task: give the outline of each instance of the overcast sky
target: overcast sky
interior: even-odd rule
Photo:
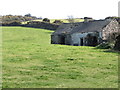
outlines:
[[[10,14],[15,15],[26,15],[24,14],[30,13],[34,16],[40,17],[40,16],[44,18],[46,17],[51,19],[54,18],[54,19],[61,18],[67,18],[67,17],[72,15],[74,18],[91,17],[95,18],[96,19],[100,19],[104,18],[108,16],[118,16],[118,1],[120,0],[2,0],[0,3],[0,15],[6,15]]]

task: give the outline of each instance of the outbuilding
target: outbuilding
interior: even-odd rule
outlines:
[[[83,22],[71,23],[65,23],[59,26],[59,27],[56,31],[51,34],[51,44],[61,44],[66,45],[81,46],[95,46],[103,42],[107,41],[107,40],[109,37],[111,33],[118,32],[118,23],[116,19],[105,19],[103,20],[99,20],[87,21]]]

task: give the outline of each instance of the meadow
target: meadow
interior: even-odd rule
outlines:
[[[21,27],[2,27],[3,35],[3,59],[2,63],[3,63],[2,67],[3,71],[3,84],[2,88],[117,88],[118,86],[118,54],[114,52],[110,52],[105,49],[97,49],[96,47],[80,46],[55,45],[50,43],[50,35],[53,31],[46,30],[44,29],[40,29]]]
[[[68,19],[50,19],[50,23],[52,23],[56,20],[60,20],[64,23],[69,23]],[[83,19],[75,18],[74,21],[77,22],[83,22],[85,20]],[[42,23],[42,19],[39,19],[35,20],[31,20],[34,21],[41,21]],[[26,23],[30,21],[26,21],[21,23],[22,24],[28,24]]]
[[[52,23],[56,20],[60,20],[65,23],[69,23],[69,20],[67,19],[50,19],[50,23]],[[77,22],[83,22],[85,20],[83,19],[75,18],[74,21]],[[41,20],[37,19],[39,20],[32,20],[35,21],[43,21]]]

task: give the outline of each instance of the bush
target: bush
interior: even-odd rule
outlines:
[[[114,47],[114,50],[116,50],[120,51],[120,35],[115,39],[117,39]]]
[[[96,46],[96,47],[100,49],[108,49],[113,48],[113,45],[109,43],[102,43]]]
[[[22,22],[17,21],[13,21],[9,24],[15,26],[22,24],[20,23]]]
[[[51,21],[47,18],[44,18],[43,21],[45,22],[49,22]]]
[[[31,17],[31,14],[29,13],[24,16],[28,17]]]
[[[53,23],[60,24],[64,22],[60,20],[55,20]]]
[[[17,26],[21,25],[21,22],[19,21],[11,21],[7,22],[2,22],[2,25],[5,26]]]
[[[5,15],[7,16],[1,16],[2,20],[2,22],[12,22],[17,21],[21,22],[26,21],[35,20],[36,18],[37,17],[32,17],[22,16],[18,15],[20,16],[14,15],[16,16],[9,15]]]

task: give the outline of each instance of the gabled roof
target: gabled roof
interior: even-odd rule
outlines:
[[[98,32],[102,31],[103,28],[111,22],[111,20],[105,20],[107,19],[103,20],[97,20],[86,22],[71,23],[65,23],[60,26],[59,27],[53,34],[71,34],[75,33],[90,32],[94,32],[98,31]]]

